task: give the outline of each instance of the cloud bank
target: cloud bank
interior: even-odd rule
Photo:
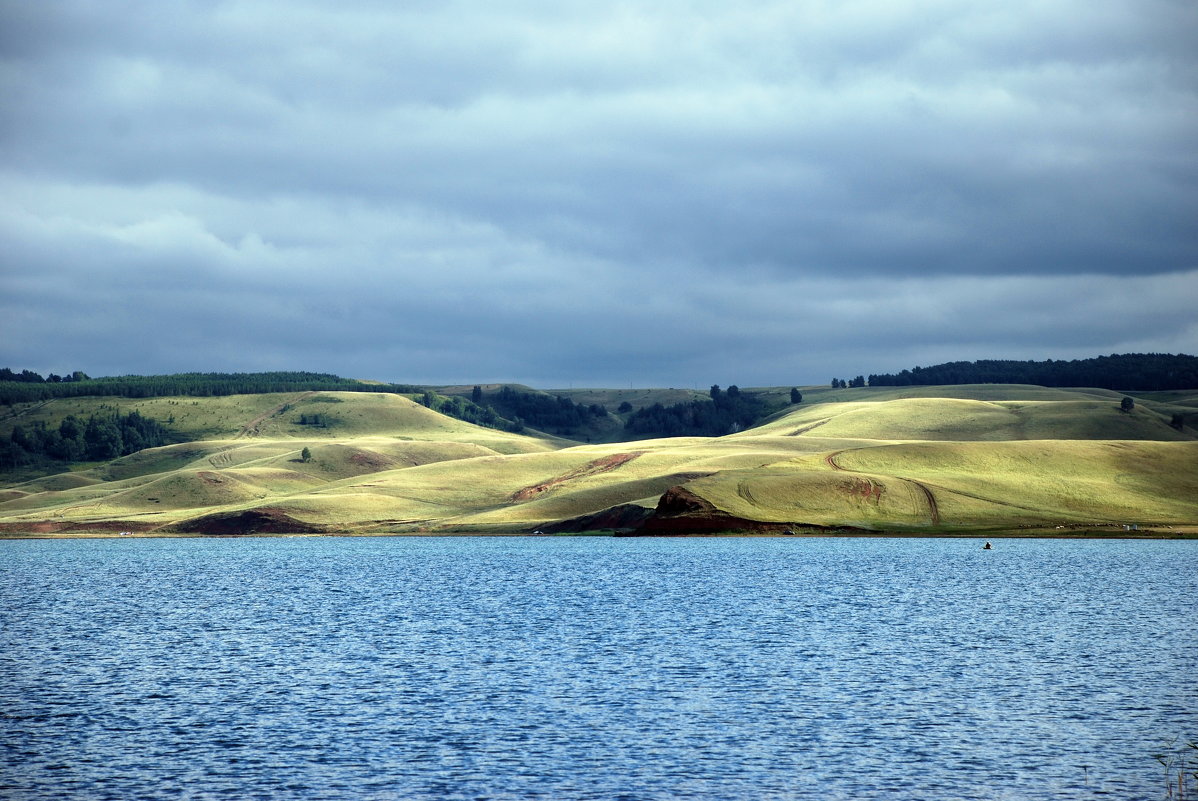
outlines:
[[[27,3],[0,1],[0,291],[0,362],[18,369],[109,374],[217,370],[306,369],[403,382],[521,381],[544,387],[815,383],[954,359],[1080,357],[1132,351],[1198,352],[1198,51],[1198,6],[1187,2],[776,2],[548,3],[220,2],[216,0]]]

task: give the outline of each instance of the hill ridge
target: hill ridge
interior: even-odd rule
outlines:
[[[1198,434],[1179,410],[1198,410],[1198,392],[1140,393],[1128,409],[1113,391],[991,385],[958,387],[803,388],[804,402],[788,406],[754,428],[718,437],[654,438],[590,444],[536,434],[505,432],[456,420],[400,394],[328,391],[183,399],[63,398],[29,404],[20,420],[45,426],[92,408],[111,413],[170,414],[194,439],[42,477],[11,476],[0,497],[0,532],[15,535],[184,534],[194,520],[220,521],[226,534],[243,521],[245,533],[526,533],[605,525],[648,533],[750,532],[971,534],[976,532],[1125,534],[1134,526],[1172,536],[1198,530]],[[215,523],[193,526],[200,534],[218,531]]]

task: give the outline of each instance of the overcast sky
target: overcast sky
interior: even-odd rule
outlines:
[[[809,384],[954,360],[1080,358],[1119,352],[1198,352],[1198,4],[1190,0],[937,0],[572,2],[568,0],[301,2],[294,0],[0,0],[0,367],[92,375],[293,369],[413,383],[519,381],[543,388]]]

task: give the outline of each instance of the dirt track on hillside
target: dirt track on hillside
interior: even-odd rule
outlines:
[[[26,409],[11,411],[0,418],[0,421],[5,421],[11,419],[16,419],[40,410],[52,402],[53,398],[37,404]]]
[[[929,509],[931,520],[933,525],[940,525],[940,516],[937,502],[935,497],[930,488],[926,485],[920,482],[910,479],[900,479],[915,485],[922,493],[926,499]]]
[[[805,426],[798,428],[791,432],[788,436],[801,436],[831,421],[831,417]]]
[[[640,456],[641,452],[619,453],[599,458],[569,472],[542,482],[524,487],[518,490],[509,497],[512,502],[523,502],[533,499],[550,490],[571,481],[612,471]]]
[[[257,416],[243,426],[235,438],[254,437],[260,435],[260,426],[267,420],[281,413],[289,406],[302,401],[318,393],[315,391],[307,391]]]

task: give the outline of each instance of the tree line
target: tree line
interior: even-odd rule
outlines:
[[[562,395],[552,396],[544,393],[524,392],[505,385],[498,392],[486,396],[477,385],[472,393],[472,402],[489,408],[513,422],[518,432],[527,426],[554,434],[568,435],[586,427],[596,420],[605,418],[609,415],[606,408],[597,404],[586,405],[577,403]]]
[[[869,375],[869,386],[942,385],[985,383],[1007,383],[1028,384],[1052,387],[1090,387],[1124,391],[1154,391],[1198,388],[1198,357],[1181,354],[1113,354],[1094,358],[1066,361],[1057,360],[1033,361],[989,360],[952,362],[928,367],[918,367],[895,374]]]
[[[24,425],[16,424],[8,436],[0,440],[0,463],[8,467],[24,466],[42,459],[68,462],[88,460],[95,461],[107,460],[130,454],[142,449],[168,444],[172,441],[170,431],[154,419],[145,417],[135,411],[125,415],[91,415],[85,421],[73,415],[66,416],[56,428],[49,427],[43,420]]]
[[[39,374],[31,370],[25,369],[18,373],[7,367],[0,369],[0,382],[39,383],[68,383],[77,381],[90,380],[90,377],[80,370],[66,376],[60,376],[52,373],[44,378]]]
[[[419,402],[426,407],[445,415],[473,424],[514,433],[523,432],[523,423],[518,420],[509,420],[498,414],[495,409],[458,396],[443,396],[431,391],[424,391],[419,398]]]
[[[637,410],[626,420],[625,429],[636,435],[671,436],[720,436],[749,428],[764,416],[773,411],[765,401],[758,397],[742,392],[735,384],[722,391],[719,385],[713,385],[709,392],[709,398],[677,403],[669,406],[658,403]],[[794,389],[791,395],[793,404],[801,401],[801,393]]]
[[[196,397],[213,397],[246,394],[259,394],[318,390],[412,394],[421,391],[417,386],[398,384],[374,384],[323,373],[281,371],[254,373],[188,373],[153,376],[128,376],[91,378],[79,370],[69,378],[53,376],[45,378],[28,369],[18,373],[9,368],[0,368],[0,404],[9,405],[64,397],[107,396],[139,398],[181,396]]]

